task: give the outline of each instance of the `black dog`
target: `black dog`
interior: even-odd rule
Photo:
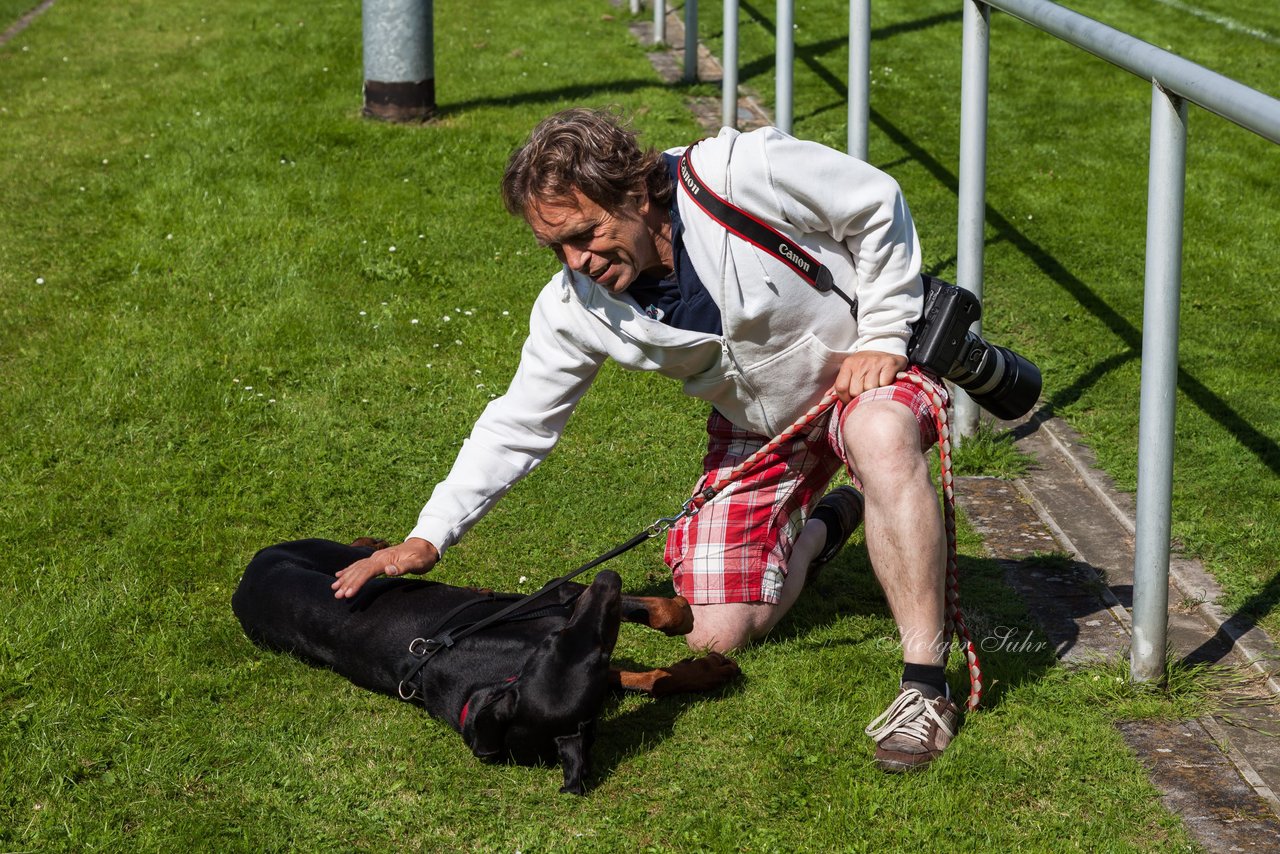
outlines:
[[[305,540],[268,547],[252,558],[231,603],[247,635],[258,644],[331,668],[362,687],[407,699],[420,697],[428,713],[455,728],[479,759],[527,764],[561,763],[564,774],[562,792],[583,793],[595,722],[610,686],[660,695],[716,688],[739,673],[732,660],[713,654],[644,673],[609,669],[621,619],[641,623],[671,635],[689,632],[693,617],[684,598],[623,597],[618,574],[602,570],[589,587],[569,581],[505,619],[423,659],[423,637],[484,619],[521,598],[422,580],[378,578],[368,581],[353,600],[336,599],[330,586],[337,571],[387,544],[363,538],[350,546],[324,540]],[[451,626],[435,625],[452,612]]]

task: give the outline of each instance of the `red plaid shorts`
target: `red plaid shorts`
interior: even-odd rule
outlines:
[[[857,474],[848,468],[840,433],[846,415],[863,402],[874,400],[894,400],[908,406],[918,421],[922,453],[937,441],[933,411],[925,391],[909,380],[900,380],[893,385],[869,390],[846,405],[838,404],[792,440],[769,455],[692,517],[683,519],[669,531],[664,558],[673,573],[675,591],[694,604],[754,602],[778,603],[791,549],[811,511],[842,464],[856,482]],[[707,422],[708,449],[694,494],[740,464],[771,439],[739,428],[713,410]]]

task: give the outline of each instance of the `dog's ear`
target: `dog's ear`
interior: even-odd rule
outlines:
[[[560,790],[561,793],[570,793],[578,795],[585,795],[587,791],[585,781],[589,768],[589,754],[593,739],[594,721],[585,721],[580,724],[577,734],[555,738],[559,761],[563,769],[564,783]]]
[[[566,637],[590,636],[594,639],[598,632],[598,642],[606,655],[610,655],[616,645],[621,619],[621,578],[616,572],[606,570],[599,573],[588,588],[579,597],[575,604],[573,614],[560,635]]]
[[[488,761],[498,759],[504,752],[504,737],[515,713],[518,699],[518,688],[513,685],[505,685],[500,688],[474,696],[471,701],[474,705],[462,728],[462,737],[477,758]]]

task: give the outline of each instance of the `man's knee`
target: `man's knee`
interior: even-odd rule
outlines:
[[[841,433],[851,467],[863,477],[874,474],[875,470],[885,468],[889,469],[916,468],[922,464],[920,445],[920,426],[911,410],[900,402],[882,400],[869,402],[855,408],[845,417]]]
[[[713,630],[700,630],[695,619],[695,628],[685,636],[687,644],[691,651],[701,654],[711,652],[726,654],[741,650],[753,639],[744,631],[727,631],[723,629]]]
[[[741,649],[768,632],[774,621],[773,616],[777,606],[764,603],[730,603],[714,605],[691,605],[694,621],[693,629],[685,636],[689,649],[699,652],[712,652],[727,653]]]

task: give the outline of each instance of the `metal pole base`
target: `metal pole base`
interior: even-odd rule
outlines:
[[[401,123],[422,122],[431,118],[437,113],[434,78],[414,83],[365,81],[363,116],[381,120]]]

